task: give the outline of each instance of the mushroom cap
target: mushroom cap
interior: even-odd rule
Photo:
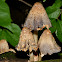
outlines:
[[[47,55],[46,54],[52,55],[50,54],[56,53],[61,51],[61,49],[57,44],[53,36],[54,35],[52,35],[50,30],[47,29],[45,30],[44,31],[40,37],[38,44],[41,54]]]
[[[9,49],[9,48],[8,44],[6,40],[1,40],[0,43],[0,53],[3,53]]]
[[[25,51],[27,51],[29,48],[30,53],[32,50],[36,50],[37,48],[37,46],[34,40],[33,34],[31,32],[28,28],[24,27],[21,32],[19,42],[16,48],[18,51],[22,51],[20,50]]]
[[[32,30],[37,30],[38,28],[42,29],[46,26],[48,28],[50,28],[52,26],[49,18],[48,17],[48,16],[42,4],[38,2],[36,2],[33,6],[28,15],[24,24],[24,27],[26,27]]]
[[[4,39],[0,41],[0,54],[11,51],[15,53],[15,52],[13,49],[9,49],[9,46],[6,40],[4,40]]]

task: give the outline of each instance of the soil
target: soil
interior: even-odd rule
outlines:
[[[28,60],[26,59],[12,59],[8,60],[0,60],[0,62],[28,62]],[[53,60],[49,60],[43,61],[42,62],[62,62],[62,59],[57,59]],[[40,62],[42,61],[38,61]]]
[[[0,62],[28,62],[28,58],[20,58],[16,57],[16,55],[14,53],[10,52],[9,53],[5,53],[0,55]],[[45,60],[41,62],[44,62],[62,62],[62,59],[54,59],[50,60]],[[38,61],[40,62],[42,61]]]

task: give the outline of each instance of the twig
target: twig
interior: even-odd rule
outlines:
[[[32,5],[22,0],[18,0],[29,6],[30,7],[32,7]]]

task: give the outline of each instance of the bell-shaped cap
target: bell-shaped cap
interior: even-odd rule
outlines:
[[[16,48],[18,51],[22,51],[20,50],[25,51],[27,51],[29,48],[30,53],[32,50],[36,50],[37,49],[37,45],[35,43],[33,35],[29,29],[25,27],[24,27],[21,32],[19,42]]]
[[[49,28],[52,26],[49,18],[48,17],[48,16],[42,4],[38,2],[36,2],[33,6],[28,15],[24,24],[24,27],[26,27],[32,30],[40,30],[44,28],[44,27]]]
[[[16,53],[15,50],[11,49],[9,49],[9,46],[6,40],[5,41],[4,39],[0,41],[0,54],[11,51],[15,53]]]
[[[41,52],[41,57],[43,53],[43,56],[47,54],[52,55],[50,54],[56,53],[61,51],[61,49],[57,44],[53,36],[54,35],[52,35],[50,30],[47,29],[45,30],[44,31],[40,37],[38,44],[40,52]]]

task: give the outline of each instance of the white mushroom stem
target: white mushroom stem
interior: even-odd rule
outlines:
[[[39,57],[38,59],[38,55],[34,55],[34,62],[37,61],[38,61]]]
[[[38,31],[34,31],[33,35],[35,40],[36,46],[38,43]],[[39,57],[37,53],[36,57],[34,54],[34,61],[41,61],[41,55],[39,53]]]
[[[45,55],[41,53],[41,55],[39,52],[39,56],[37,55],[36,57],[34,54],[34,61],[41,61],[43,56]],[[35,40],[36,46],[38,43],[38,31],[34,31],[33,35]]]
[[[38,58],[38,54],[37,56],[33,55],[33,52],[31,52],[30,54],[29,52],[30,59],[28,60],[33,61],[39,61],[37,60]],[[33,35],[34,37],[35,43],[37,46],[38,38],[38,31],[34,31]]]
[[[38,31],[34,31],[34,33],[33,34],[36,45],[37,45],[38,41]]]
[[[34,33],[33,34],[36,45],[37,45],[38,41],[38,31],[34,31]],[[38,61],[38,54],[36,57],[34,54],[34,61]]]
[[[30,58],[28,62],[30,62],[34,61],[34,57],[33,52],[30,53],[29,51],[29,54]]]

